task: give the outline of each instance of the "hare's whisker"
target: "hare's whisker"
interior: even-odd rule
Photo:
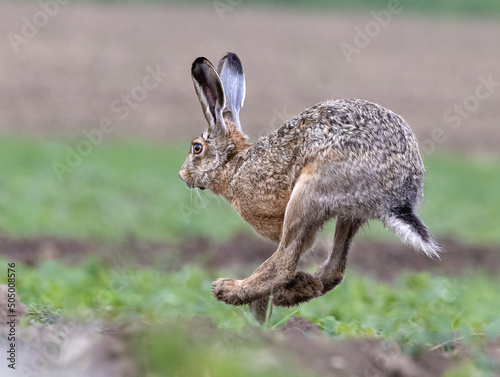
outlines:
[[[209,211],[208,212],[208,208],[207,206],[203,200],[203,199],[198,189],[196,189],[196,193],[199,199],[201,205],[204,210],[208,213]]]
[[[211,195],[216,199],[216,200],[218,204],[220,209],[222,209],[222,207],[219,200],[218,196],[214,194]]]

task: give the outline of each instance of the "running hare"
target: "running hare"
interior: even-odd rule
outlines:
[[[357,99],[328,100],[312,106],[288,121],[280,128],[259,139],[254,145],[250,144],[240,125],[239,114],[245,95],[245,80],[240,60],[234,53],[228,53],[220,60],[217,69],[203,56],[195,60],[192,66],[192,78],[209,128],[192,142],[190,151],[180,171],[180,176],[189,188],[207,189],[227,199],[233,207],[254,229],[257,233],[278,243],[277,251],[269,258],[249,277],[243,280],[217,279],[213,285],[213,294],[217,299],[232,305],[250,304],[253,314],[262,321],[270,294],[275,305],[292,306],[322,295],[333,289],[343,280],[349,248],[354,235],[368,219],[378,219],[392,230],[406,243],[430,257],[438,257],[439,249],[428,229],[414,211],[423,195],[424,167],[420,156],[416,139],[407,123],[398,115],[376,104]],[[313,245],[317,233],[331,218],[337,218],[333,247],[328,257],[313,275],[297,270],[299,259]]]

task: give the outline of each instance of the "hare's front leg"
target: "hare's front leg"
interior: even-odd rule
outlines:
[[[314,179],[310,169],[304,169],[307,173],[302,172],[296,183],[287,206],[284,219],[282,236],[277,251],[269,258],[249,277],[243,280],[217,279],[213,285],[213,294],[219,300],[232,305],[243,305],[269,296],[270,293],[282,288],[294,279],[300,257],[312,246],[317,232],[325,220],[325,213],[314,194],[313,184]],[[318,292],[309,293],[315,297],[321,294],[322,286],[320,280],[305,273],[302,277],[314,280],[318,284],[306,284],[316,288]]]

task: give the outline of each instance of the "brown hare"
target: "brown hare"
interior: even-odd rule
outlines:
[[[350,246],[355,234],[368,219],[377,219],[394,231],[401,240],[430,257],[437,257],[440,250],[426,226],[414,212],[423,195],[424,168],[415,137],[407,123],[398,115],[376,104],[357,99],[328,100],[310,107],[252,145],[242,130],[239,115],[245,96],[245,80],[241,63],[236,54],[228,53],[220,60],[217,69],[203,56],[195,60],[191,68],[194,85],[208,124],[208,129],[192,142],[190,151],[180,171],[180,176],[189,188],[209,189],[215,194],[223,196],[242,217],[257,233],[278,243],[278,249],[251,276],[243,280],[217,279],[213,285],[213,294],[219,300],[232,305],[249,304],[254,316],[263,322],[270,294],[274,305],[293,306],[324,294],[336,287],[343,280]],[[317,233],[331,218],[337,218],[333,247],[328,257],[313,275],[297,270],[299,260],[313,245]]]

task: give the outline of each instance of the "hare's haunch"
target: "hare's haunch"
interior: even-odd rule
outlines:
[[[192,146],[179,175],[189,188],[207,189],[227,199],[233,207],[254,229],[257,233],[278,243],[277,251],[249,277],[242,280],[219,279],[214,282],[213,293],[217,299],[232,305],[250,304],[253,313],[261,321],[271,292],[274,305],[293,306],[324,294],[336,287],[343,280],[349,249],[354,235],[368,219],[378,219],[393,231],[406,243],[430,257],[438,257],[439,249],[428,229],[414,211],[423,195],[424,169],[416,139],[407,123],[398,115],[376,104],[357,99],[330,100],[314,105],[288,121],[280,128],[261,138],[252,146],[240,125],[239,114],[245,98],[245,80],[240,60],[234,53],[228,53],[220,61],[217,69],[205,58],[197,58],[192,65],[193,82],[208,124],[208,129],[192,142]],[[301,256],[312,247],[318,230],[331,218],[337,218],[333,247],[327,259],[313,275],[296,270]]]

